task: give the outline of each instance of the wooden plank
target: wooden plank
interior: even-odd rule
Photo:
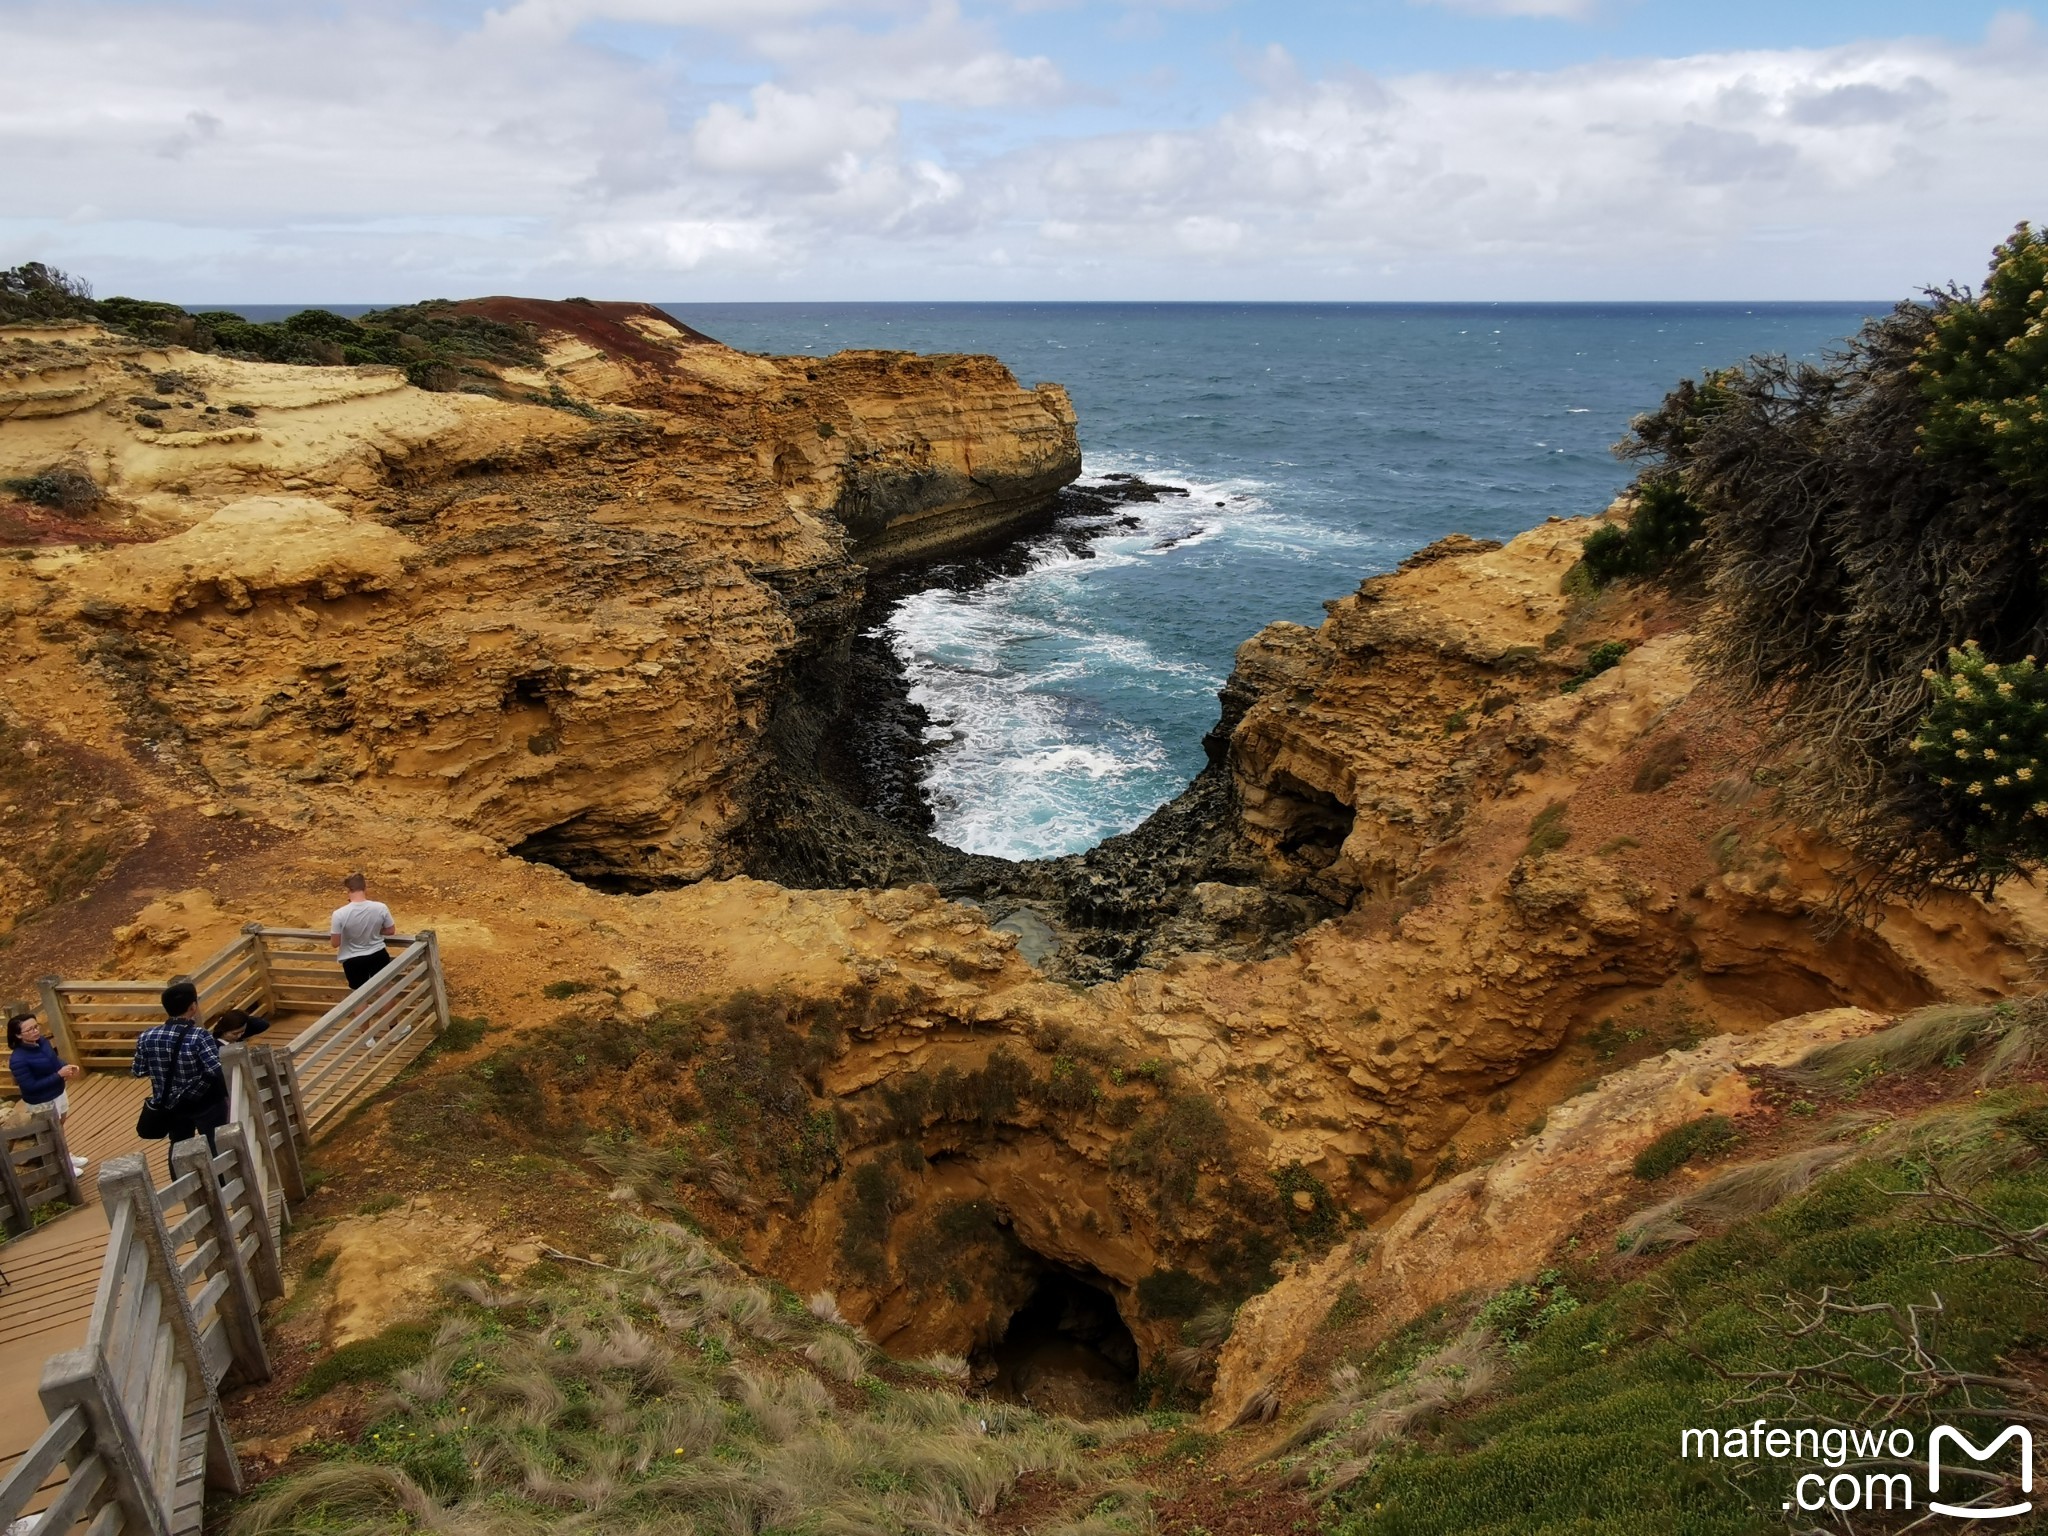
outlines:
[[[116,1495],[140,1536],[168,1536],[167,1514],[150,1477],[145,1453],[125,1409],[114,1396],[104,1363],[87,1350],[71,1350],[49,1361],[37,1392],[47,1411],[53,1415],[72,1405],[83,1410],[88,1420],[95,1452],[106,1464]]]
[[[425,1034],[423,1027],[434,1014],[434,999],[430,990],[423,990],[404,1013],[390,1020],[375,1049],[352,1052],[340,1059],[340,1067],[331,1077],[313,1087],[315,1125],[324,1125],[337,1113],[346,1113],[363,1095],[364,1086],[378,1075],[385,1056],[405,1045],[416,1032]],[[417,1045],[407,1058],[417,1053]]]
[[[42,1528],[53,1536],[64,1536],[76,1522],[84,1516],[92,1501],[106,1484],[108,1475],[104,1458],[92,1454],[73,1468],[61,1491],[45,1513]]]
[[[0,1530],[19,1516],[50,1473],[57,1469],[86,1433],[87,1425],[84,1414],[78,1408],[68,1408],[51,1421],[41,1435],[17,1461],[4,1480],[0,1480]]]
[[[362,1037],[385,1034],[399,1015],[413,1007],[421,997],[431,995],[426,977],[415,971],[395,982],[358,1009],[316,1049],[298,1060],[299,1083],[318,1096],[320,1082],[337,1067],[352,1062],[351,1050],[357,1048]]]

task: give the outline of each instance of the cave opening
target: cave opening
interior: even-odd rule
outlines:
[[[1040,1272],[1030,1294],[1011,1316],[1000,1338],[974,1354],[974,1377],[992,1397],[1029,1406],[1036,1411],[1079,1418],[1102,1418],[1129,1411],[1134,1401],[1139,1359],[1137,1344],[1108,1290],[1071,1271],[1050,1266]]]

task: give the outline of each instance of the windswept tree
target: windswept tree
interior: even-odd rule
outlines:
[[[1702,621],[1700,655],[1711,675],[1772,722],[1772,746],[1788,770],[1788,808],[1825,828],[1864,860],[1854,884],[1864,897],[1941,883],[1977,889],[2048,862],[2048,785],[2032,790],[2036,762],[2048,758],[2048,705],[2030,659],[2048,656],[2048,409],[2048,241],[2023,223],[1997,251],[1982,294],[1952,287],[1900,305],[1819,365],[1766,356],[1680,384],[1656,411],[1638,419],[1618,452],[1647,464],[1638,486],[1664,521],[1647,563],[1702,583],[1712,600]],[[1661,556],[1679,502],[1698,527],[1697,542]],[[1617,575],[1647,574],[1623,550]]]

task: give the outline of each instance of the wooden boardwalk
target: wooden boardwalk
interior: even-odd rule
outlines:
[[[134,1136],[134,1122],[149,1089],[146,1080],[96,1073],[79,1078],[70,1091],[71,1113],[64,1127],[72,1153],[89,1159],[79,1183],[89,1203],[0,1248],[0,1270],[8,1284],[0,1299],[0,1477],[4,1477],[41,1434],[47,1422],[37,1389],[45,1359],[83,1343],[108,1239],[107,1220],[99,1202],[96,1168],[121,1153],[151,1151],[162,1166],[164,1143],[144,1143]],[[47,1483],[62,1483],[64,1472],[57,1468]]]
[[[303,1195],[302,1155],[313,1140],[394,1079],[446,1025],[446,993],[431,933],[410,939],[387,971],[349,992],[332,957],[304,948],[324,935],[253,927],[200,971],[219,1006],[260,1003],[280,1027],[289,1011],[338,999],[315,1019],[276,1028],[253,1049],[223,1048],[234,1116],[213,1149],[197,1137],[170,1151],[133,1133],[149,1084],[124,1073],[145,984],[119,982],[45,983],[45,1012],[69,1057],[101,1066],[73,1082],[63,1142],[88,1164],[74,1183],[57,1179],[65,1161],[49,1127],[17,1133],[8,1173],[15,1227],[38,1201],[68,1197],[76,1206],[0,1247],[0,1530],[25,1518],[28,1536],[110,1535],[197,1536],[206,1487],[240,1489],[240,1475],[218,1401],[222,1384],[269,1378],[261,1305],[283,1293],[279,1248],[290,1199]]]

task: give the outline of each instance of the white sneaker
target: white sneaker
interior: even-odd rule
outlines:
[[[89,1159],[78,1156],[72,1156],[71,1161],[74,1174],[82,1173],[88,1165]]]
[[[374,1036],[366,1034],[362,1039],[360,1043],[360,1047],[366,1050],[374,1049],[378,1042]]]

